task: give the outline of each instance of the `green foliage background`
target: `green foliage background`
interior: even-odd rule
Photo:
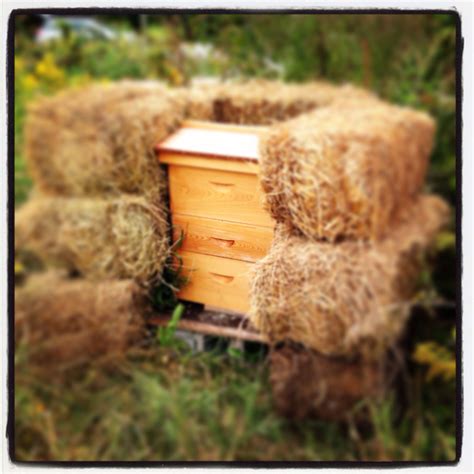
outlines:
[[[455,317],[455,244],[454,219],[450,230],[441,235],[420,279],[418,304],[408,332],[407,349],[412,354],[402,383],[405,405],[395,395],[378,406],[370,406],[370,427],[361,431],[354,423],[344,427],[307,421],[295,424],[278,418],[271,410],[271,397],[262,358],[250,361],[236,351],[191,356],[180,347],[155,347],[145,356],[129,357],[126,364],[113,374],[86,367],[67,381],[58,379],[44,383],[29,372],[24,347],[17,350],[16,420],[17,452],[20,459],[101,460],[137,459],[162,460],[218,459],[223,460],[293,459],[306,460],[453,460],[455,453],[454,321]],[[351,82],[372,89],[388,100],[428,111],[437,121],[438,131],[426,188],[444,196],[455,207],[455,156],[455,66],[456,16],[449,14],[348,15],[332,14],[300,15],[189,14],[185,15],[112,16],[96,17],[119,31],[136,30],[134,41],[121,38],[115,41],[85,40],[64,27],[64,38],[44,45],[35,43],[30,33],[30,17],[17,17],[15,39],[15,202],[19,206],[27,197],[32,185],[23,160],[23,123],[28,104],[40,95],[51,94],[65,87],[124,78],[150,78],[163,80],[172,85],[183,85],[199,74],[223,77],[265,77],[296,81],[324,79],[339,83]],[[205,60],[189,59],[178,46],[196,42],[213,44],[214,50]]]

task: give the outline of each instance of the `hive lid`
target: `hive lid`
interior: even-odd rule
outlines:
[[[212,122],[186,121],[180,129],[162,142],[157,145],[156,150],[161,153],[168,152],[233,160],[245,160],[258,161],[259,157],[259,143],[260,135],[267,127],[254,127],[229,124],[221,124]]]

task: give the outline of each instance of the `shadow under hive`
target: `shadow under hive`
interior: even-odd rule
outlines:
[[[203,304],[209,308],[218,308],[243,313],[249,310],[249,290],[250,272],[254,263],[266,255],[270,247],[274,230],[274,222],[263,206],[263,196],[258,181],[259,137],[266,128],[190,121],[184,123],[183,127],[157,147],[159,162],[168,165],[171,215],[175,242],[184,233],[184,239],[178,252],[183,261],[183,268],[189,282],[179,293],[179,299]]]

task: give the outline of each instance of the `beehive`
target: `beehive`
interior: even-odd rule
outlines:
[[[253,263],[267,254],[273,237],[274,222],[263,206],[263,197],[258,181],[259,137],[265,128],[192,121],[184,123],[183,127],[157,147],[159,162],[168,166],[170,206],[174,240],[178,239],[183,231],[184,237],[179,253],[183,261],[183,267],[189,281],[178,295],[180,299],[223,309],[244,313],[249,309],[249,285],[250,271]]]

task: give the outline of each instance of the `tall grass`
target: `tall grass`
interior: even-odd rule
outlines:
[[[279,418],[273,411],[270,388],[267,381],[267,366],[261,361],[250,361],[218,351],[194,354],[184,349],[154,347],[141,352],[134,351],[115,369],[104,370],[93,366],[85,367],[64,379],[47,380],[34,375],[24,361],[18,361],[15,401],[16,423],[15,431],[18,460],[127,461],[139,460],[158,461],[219,461],[298,460],[302,461],[333,460],[453,460],[455,455],[452,422],[445,423],[451,417],[434,410],[452,388],[424,384],[420,367],[410,376],[408,388],[409,405],[403,412],[393,396],[377,405],[369,404],[369,422],[362,426],[350,420],[345,426],[309,420],[296,423]]]

